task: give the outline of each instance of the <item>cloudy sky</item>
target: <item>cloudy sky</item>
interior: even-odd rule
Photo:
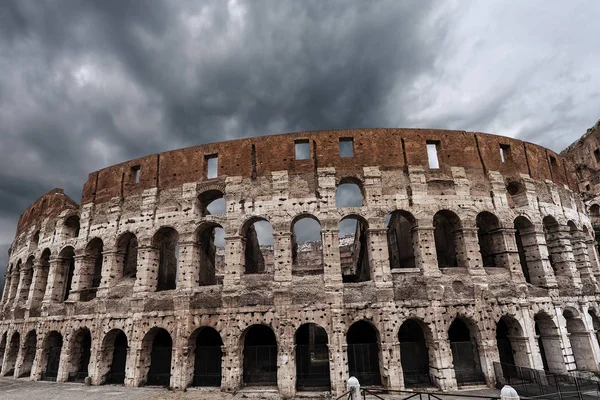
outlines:
[[[0,4],[0,263],[4,267],[18,217],[32,201],[53,187],[62,187],[77,201],[88,173],[125,160],[175,148],[228,139],[303,130],[372,127],[430,127],[492,132],[532,141],[558,151],[581,135],[600,118],[600,55],[597,42],[600,35],[600,5],[599,1],[471,0],[442,1],[282,1],[157,1],[82,1],[3,0]]]

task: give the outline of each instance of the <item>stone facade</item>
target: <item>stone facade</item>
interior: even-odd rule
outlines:
[[[510,138],[480,133],[400,129],[357,130],[297,133],[210,144],[144,157],[92,173],[84,187],[80,206],[57,189],[41,197],[22,214],[10,253],[0,321],[0,374],[63,381],[91,378],[92,384],[123,381],[125,385],[164,384],[180,390],[192,385],[209,385],[233,392],[247,385],[275,385],[284,397],[293,397],[297,391],[327,389],[341,395],[351,373],[365,383],[397,388],[425,385],[447,390],[474,383],[494,384],[494,362],[501,361],[550,371],[599,370],[600,350],[596,333],[600,325],[598,253],[572,161],[549,150]],[[319,223],[321,242],[296,243],[295,225],[308,218]],[[359,186],[362,206],[337,207],[338,188],[347,183]],[[354,218],[356,233],[340,238],[340,223]],[[353,156],[340,157],[339,145],[352,140]],[[259,243],[265,229],[256,224],[268,225],[273,243]],[[209,179],[207,163],[218,159],[217,176]],[[310,157],[296,157],[295,147],[308,145]],[[213,201],[224,201],[224,213],[210,213]],[[217,243],[222,228],[223,248]]]

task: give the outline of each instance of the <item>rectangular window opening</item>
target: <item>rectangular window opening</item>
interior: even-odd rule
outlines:
[[[600,149],[596,149],[595,151],[594,149],[594,154],[596,162],[600,163]]]
[[[132,176],[134,176],[135,182],[135,184],[139,184],[140,183],[141,173],[141,169],[140,165],[136,165],[131,168]]]
[[[216,178],[218,175],[218,155],[216,154],[211,154],[213,155],[209,155],[205,156],[207,177],[209,179]]]
[[[354,156],[353,145],[353,138],[340,138],[339,141],[339,149],[340,157],[343,158],[350,158]]]
[[[295,159],[298,160],[306,160],[310,159],[310,145],[308,140],[297,140],[293,143],[295,143]]]
[[[427,144],[427,151],[429,166],[430,169],[439,169],[439,164],[438,153],[440,142],[438,141],[428,141]]]
[[[500,154],[501,162],[504,163],[510,160],[510,145],[502,144],[501,143],[499,147],[500,149]]]

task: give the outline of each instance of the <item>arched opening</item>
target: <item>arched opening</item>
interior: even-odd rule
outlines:
[[[500,362],[506,364],[515,365],[514,352],[509,336],[509,330],[508,326],[504,320],[500,319],[496,325],[496,339]]]
[[[4,359],[7,342],[7,332],[4,332],[0,337],[0,370],[1,370],[3,363],[3,359]]]
[[[528,260],[532,259],[533,255],[526,250],[533,246],[537,247],[532,238],[534,233],[534,226],[529,220],[521,216],[514,220],[515,237],[520,263],[524,277],[527,283],[532,283],[531,276],[528,265]],[[527,245],[527,248],[524,246]]]
[[[41,377],[42,380],[52,381],[56,381],[60,362],[60,358],[63,342],[62,335],[56,331],[51,331],[46,337],[44,342],[43,355],[44,359],[41,364],[44,365],[45,360],[45,368],[42,372]]]
[[[306,323],[299,327],[295,334],[296,364],[296,384],[297,390],[330,390],[331,385],[330,378],[328,336],[325,330],[319,325],[312,323]]]
[[[223,343],[220,335],[214,328],[208,327],[200,327],[192,335],[192,339],[195,335],[195,340],[192,341],[190,351],[194,356],[194,366],[192,382],[192,386],[211,387],[220,387],[222,376],[222,349]]]
[[[11,306],[17,296],[18,285],[20,280],[20,274],[22,273],[23,267],[21,259],[19,259],[11,272],[11,277],[9,291],[9,297],[8,301]]]
[[[170,334],[165,329],[159,328],[155,328],[145,336],[144,342],[151,342],[151,346],[150,363],[146,383],[148,385],[163,386],[167,387],[170,386],[172,351],[172,339]],[[146,348],[146,343],[142,345]]]
[[[4,376],[13,376],[16,363],[19,351],[20,345],[20,335],[18,332],[14,332],[10,340],[9,344],[8,351],[3,364],[4,370]]]
[[[178,268],[179,248],[178,242],[179,236],[175,229],[168,227],[164,227],[159,229],[153,238],[153,246],[158,252],[158,274],[156,291],[176,290]]]
[[[561,253],[564,249],[559,240],[559,224],[554,218],[550,216],[546,216],[543,220],[544,233],[549,255],[548,257],[552,268],[557,275],[557,262],[559,257],[561,257]]]
[[[349,216],[342,219],[339,224],[339,249],[342,272],[342,278],[344,283],[353,282],[362,282],[371,280],[368,230],[368,226],[365,219],[353,216]]]
[[[244,254],[244,274],[274,274],[273,238],[273,229],[270,223],[264,219],[254,218],[245,223],[242,229]]]
[[[95,298],[97,290],[101,283],[103,262],[103,241],[98,238],[94,238],[87,244],[85,251],[85,265],[84,270],[89,272],[86,274],[81,274],[80,278],[82,281],[80,297],[81,301],[88,301]]]
[[[211,285],[219,283],[222,283],[224,275],[225,243],[225,232],[221,225],[214,223],[206,223],[201,225],[197,232],[197,237],[199,261],[199,276],[198,284],[201,286]]]
[[[5,274],[5,278],[3,282],[2,299],[2,303],[4,304],[9,303],[10,299],[11,277],[12,279],[13,265],[9,264],[6,270]]]
[[[552,320],[546,313],[540,312],[534,316],[535,326],[535,331],[544,370],[554,372],[564,372],[566,371],[560,338],[560,333]]]
[[[412,233],[416,227],[416,222],[413,216],[409,212],[398,210],[387,215],[387,233],[390,268],[416,268],[414,252],[415,245],[418,246],[418,238]]]
[[[76,238],[79,236],[80,226],[80,221],[79,217],[74,215],[75,216],[71,216],[65,220],[63,228],[63,235],[67,238]]]
[[[223,193],[218,190],[211,190],[204,192],[198,196],[199,206],[199,210],[202,217],[209,215],[224,215],[226,212],[226,204]]]
[[[71,346],[69,358],[69,368],[68,381],[75,382],[83,382],[88,375],[89,375],[88,370],[91,354],[91,335],[89,329],[83,328],[75,332]]]
[[[277,385],[277,344],[274,332],[270,327],[263,325],[252,325],[247,331],[244,336],[243,373],[243,380],[246,385]]]
[[[398,334],[398,338],[400,343],[400,358],[403,370],[404,384],[405,388],[424,387],[431,386],[432,381],[429,371],[429,354],[424,331],[420,323],[413,319],[407,319],[401,326]]]
[[[310,216],[305,216],[299,218],[294,221],[292,229],[293,233],[292,240],[292,274],[299,276],[323,274],[323,254],[321,230],[321,225],[316,219]]]
[[[72,289],[72,283],[74,272],[75,266],[74,255],[74,251],[73,247],[68,247],[64,248],[59,254],[60,262],[60,266],[57,270],[59,275],[56,280],[58,282],[65,282],[63,296],[63,300],[67,300],[69,296]],[[62,344],[62,337],[61,342]]]
[[[577,370],[586,371],[596,371],[598,366],[595,364],[593,355],[594,351],[592,347],[591,336],[586,327],[582,319],[574,314],[571,310],[564,310],[563,315],[566,320],[566,325],[570,343]]]
[[[530,363],[528,353],[527,340],[523,335],[523,331],[518,321],[512,317],[503,315],[496,325],[496,340],[499,359],[504,376],[510,383],[510,379],[518,378],[522,376],[517,367],[529,367]]]
[[[592,321],[594,332],[596,336],[598,343],[600,343],[600,319],[594,310],[589,310],[588,313],[590,316]],[[0,349],[0,354],[1,356],[2,352]]]
[[[378,332],[371,324],[365,321],[357,321],[351,325],[347,333],[346,340],[347,338],[348,363],[350,376],[356,377],[362,385],[369,386],[377,386],[381,385],[380,363]]]
[[[22,363],[19,369],[19,377],[30,377],[36,352],[37,340],[36,330],[31,330],[33,331],[29,331],[25,337],[24,343],[22,348],[23,354],[23,358]]]
[[[349,178],[347,179],[343,179],[337,187],[336,192],[336,207],[362,207],[364,203],[363,192],[360,185],[359,187],[360,181],[355,179]]]
[[[123,278],[130,279],[136,278],[137,274],[138,252],[138,241],[136,235],[130,232],[125,232],[120,238],[117,244],[118,254],[118,262],[121,266],[121,275]]]
[[[31,309],[35,309],[38,308],[44,296],[46,291],[49,273],[50,265],[50,259],[51,253],[50,249],[46,248],[42,253],[40,259],[40,266],[37,277],[38,281],[33,292],[33,296],[31,300]]]
[[[33,251],[37,250],[39,244],[40,238],[40,230],[37,230],[32,237],[30,244],[30,250]]]
[[[500,226],[498,218],[490,212],[482,212],[477,215],[476,221],[479,249],[482,258],[483,268],[499,267],[502,266],[501,260],[499,256],[504,252],[503,239],[499,230]]]
[[[435,245],[439,268],[458,267],[457,246],[456,239],[457,233],[460,228],[460,220],[456,214],[447,210],[442,210],[435,213],[433,220]]]
[[[507,184],[506,188],[507,192],[507,201],[510,208],[521,207],[525,207],[528,205],[528,201],[525,187],[520,182],[512,181]]]
[[[20,291],[18,295],[18,305],[24,306],[28,299],[33,276],[34,256],[30,256],[22,267],[20,274],[22,274]]]
[[[116,384],[123,384],[126,376],[126,363],[129,349],[127,336],[121,329],[113,329],[107,333],[103,341],[100,356],[100,371],[101,383]]]
[[[456,379],[458,386],[462,386],[478,384],[485,384],[485,379],[481,367],[475,336],[464,321],[457,317],[451,324],[448,332],[451,348]]]

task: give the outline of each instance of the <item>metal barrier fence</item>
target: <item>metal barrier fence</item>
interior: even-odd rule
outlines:
[[[502,363],[494,362],[494,369],[497,383],[501,385],[509,385],[513,387],[520,396],[535,398],[566,400],[575,399],[579,400],[596,399],[600,396],[600,380],[596,377],[592,376],[586,377],[580,370],[562,374]]]
[[[406,400],[412,399],[425,400],[447,400],[466,399],[473,400],[477,399],[482,400],[499,400],[500,397],[493,396],[471,395],[456,393],[428,392],[424,392],[401,390],[366,388],[360,388],[360,398],[364,400],[378,399],[381,400],[390,400],[390,398],[381,397],[384,395],[397,395],[392,398]]]

